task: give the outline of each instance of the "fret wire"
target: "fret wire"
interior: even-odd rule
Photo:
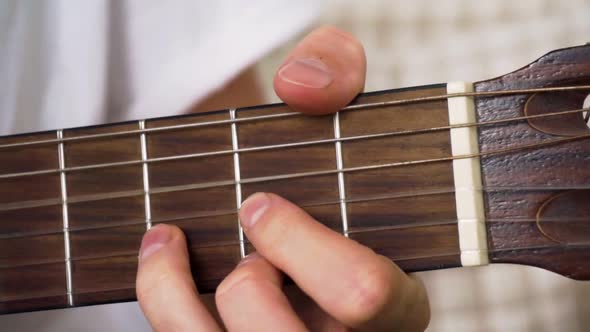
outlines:
[[[69,225],[68,197],[67,192],[67,183],[66,174],[63,170],[65,169],[65,150],[64,143],[60,143],[58,146],[58,160],[60,172],[61,202],[62,201],[63,226],[64,246],[65,267],[66,281],[66,287],[68,306],[74,306],[74,303],[72,294],[73,286],[71,262],[70,263],[71,254],[70,250]],[[57,138],[59,139],[63,138],[63,130],[57,130]]]
[[[240,163],[239,156],[239,152],[233,152],[234,174],[235,185],[236,201],[236,205],[238,212],[241,207],[242,202],[241,177]],[[238,216],[237,220],[239,237],[240,251],[240,257],[243,259],[246,255],[245,245],[244,240],[244,233]],[[231,125],[232,151],[239,151],[239,146],[237,130],[237,125],[234,121]],[[231,109],[229,112],[231,121],[236,119],[235,109]]]
[[[342,227],[343,233],[345,237],[349,237],[349,230],[346,197],[345,185],[344,180],[344,175],[342,171],[343,167],[342,147],[342,143],[340,141],[335,141],[336,165],[339,172],[337,173],[338,181],[338,188],[340,204],[339,203],[342,222]],[[341,139],[340,120],[340,113],[335,113],[333,118],[334,132],[334,138],[337,140]]]
[[[445,188],[375,195],[362,196],[353,198],[346,198],[344,203],[359,203],[404,198],[427,196],[453,193],[466,188],[457,188],[451,186]],[[497,187],[468,188],[488,192],[513,191],[552,191],[575,190],[589,190],[590,186],[572,186],[550,187]],[[211,217],[225,216],[239,213],[237,209],[227,209],[223,210],[208,211],[167,218],[161,218],[153,220],[153,223],[163,223]],[[136,221],[126,221],[115,224],[111,224],[96,226],[78,227],[66,229],[71,233],[83,231],[107,229],[121,227],[142,225],[146,223],[143,219]],[[0,234],[0,239],[24,238],[26,237],[59,234],[66,230],[63,229],[38,232],[10,233]],[[302,208],[309,208],[314,207],[341,204],[341,199],[334,200],[324,200],[307,202],[298,205]],[[486,223],[509,222],[536,222],[536,219],[528,218],[513,219],[486,219]],[[551,218],[552,219],[543,219],[544,222],[557,222],[563,220]],[[576,220],[569,217],[568,220]]]
[[[150,230],[152,226],[151,206],[150,193],[148,164],[146,162],[148,159],[146,135],[147,134],[143,133],[140,136],[141,151],[142,169],[143,178],[144,196],[145,220],[146,226],[146,230]],[[145,120],[139,121],[139,126],[140,130],[145,129]]]
[[[86,140],[110,138],[121,136],[177,130],[208,126],[220,125],[243,122],[256,121],[303,115],[304,113],[294,112],[247,117],[233,120],[226,120],[176,125],[166,126],[154,128],[147,128],[143,130],[132,130],[112,133],[96,134],[73,137],[25,142],[0,145],[0,149],[38,145]],[[590,85],[582,85],[578,86],[569,86],[542,88],[503,90],[479,92],[461,93],[446,94],[380,102],[351,105],[342,108],[340,111],[346,111],[384,107],[396,106],[408,104],[443,100],[456,97],[491,97],[496,96],[541,93],[567,91],[586,90],[590,89]]]
[[[453,156],[439,158],[397,162],[364,166],[327,170],[285,174],[242,179],[238,183],[234,180],[229,180],[174,186],[155,188],[150,190],[150,194],[175,192],[196,189],[202,189],[239,184],[257,183],[306,177],[336,174],[340,172],[344,173],[362,171],[374,170],[425,164],[430,163],[450,161],[460,159],[467,159],[477,157],[499,155],[517,152],[535,148],[545,147],[574,141],[582,139],[590,138],[590,133],[581,135],[549,140],[539,143],[527,144],[510,148],[493,150],[479,153]],[[89,195],[95,200],[136,196],[138,190],[112,194]],[[22,205],[18,204],[10,203],[8,204],[0,204],[0,211],[11,209],[17,209]],[[76,201],[82,201],[79,197]],[[89,201],[88,199],[83,201]]]
[[[426,128],[413,130],[407,130],[354,136],[320,140],[280,144],[229,150],[225,150],[191,154],[180,155],[148,159],[145,161],[141,160],[137,160],[99,164],[73,167],[62,170],[54,169],[26,172],[5,174],[0,174],[0,179],[51,174],[61,172],[59,171],[68,172],[82,171],[113,167],[139,165],[139,164],[171,161],[231,154],[236,153],[242,153],[298,147],[360,140],[382,138],[406,135],[426,133],[459,128],[476,127],[519,121],[530,119],[579,113],[590,111],[590,108],[570,110],[527,116],[516,117],[505,119],[494,120],[476,123],[468,123],[437,127]]]

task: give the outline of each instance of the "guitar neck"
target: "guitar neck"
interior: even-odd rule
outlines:
[[[0,137],[0,313],[35,310],[134,300],[138,249],[144,231],[159,223],[177,224],[187,234],[194,277],[200,292],[211,292],[243,257],[254,250],[239,227],[237,212],[243,199],[258,191],[274,192],[296,203],[328,227],[387,256],[407,272],[508,262],[540,266],[576,279],[590,279],[590,204],[590,170],[587,165],[590,148],[588,130],[579,109],[589,92],[590,74],[590,46],[557,50],[514,73],[481,83],[437,85],[362,94],[339,114],[314,117],[302,116],[281,104],[83,128]],[[545,87],[566,87],[551,93]]]
[[[456,215],[452,160],[403,165],[405,161],[447,158],[452,155],[449,130],[407,134],[377,135],[449,125],[445,84],[411,89],[373,93],[359,96],[352,106],[436,96],[444,96],[431,101],[368,107],[329,116],[309,117],[294,113],[284,105],[273,105],[228,111],[7,137],[0,140],[0,220],[0,279],[5,286],[0,291],[0,311],[6,312],[130,300],[135,299],[134,286],[139,244],[143,233],[152,225],[166,223],[178,225],[187,234],[195,277],[200,292],[212,291],[241,258],[254,250],[239,229],[237,210],[241,201],[256,191],[274,192],[298,204],[325,225],[388,256],[409,272],[461,265]]]

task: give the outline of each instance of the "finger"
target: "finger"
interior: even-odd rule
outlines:
[[[322,27],[315,30],[302,40],[290,54],[285,62],[279,69],[274,78],[274,89],[279,97],[297,111],[315,114],[323,114],[337,111],[348,104],[357,94],[363,90],[365,82],[366,62],[364,50],[360,42],[349,34],[333,27]]]
[[[328,313],[349,327],[373,330],[419,330],[426,327],[429,317],[428,301],[424,289],[420,283],[409,277],[388,259],[375,253],[370,249],[331,230],[317,222],[302,210],[285,200],[273,194],[257,193],[244,202],[240,211],[240,218],[245,233],[258,252],[278,268],[286,273],[311,297]]]
[[[148,319],[154,330],[161,332],[168,331],[221,331],[214,319],[199,299],[194,281],[191,275],[185,237],[178,227],[160,224],[152,228],[145,234],[141,244],[139,265],[136,283],[137,297],[142,310]]]
[[[304,324],[296,315],[282,289],[282,277],[279,271],[257,253],[253,253],[246,257],[226,279],[219,286],[216,293],[216,301],[219,312],[227,329],[233,331],[306,331]]]

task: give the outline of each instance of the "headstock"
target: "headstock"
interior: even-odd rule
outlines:
[[[479,140],[481,152],[528,144],[538,144],[565,137],[581,137],[568,142],[520,151],[504,155],[485,156],[481,159],[483,184],[485,192],[486,215],[491,262],[527,264],[541,267],[575,279],[590,279],[590,136],[590,130],[582,108],[590,93],[590,88],[567,91],[509,95],[497,97],[479,97],[475,99],[478,122],[527,116],[532,118],[525,120],[479,127]],[[536,61],[509,74],[475,84],[476,92],[557,87],[577,87],[590,85],[590,44],[550,52]],[[577,110],[566,114],[547,115]]]

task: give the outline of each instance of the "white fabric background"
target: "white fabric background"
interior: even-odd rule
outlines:
[[[170,1],[142,0],[105,1],[101,0],[71,1],[65,0],[31,1],[7,0],[0,3],[0,134],[96,124],[101,122],[154,117],[179,113],[214,89],[282,43],[310,22],[317,12],[313,1],[265,0],[236,1],[230,0],[203,1],[175,0]]]

